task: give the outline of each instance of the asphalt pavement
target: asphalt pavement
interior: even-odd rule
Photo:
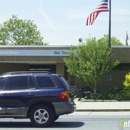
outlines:
[[[74,101],[76,105],[76,110],[74,111],[130,111],[130,101],[118,101],[112,100],[114,101],[107,100],[109,101],[105,100],[101,100],[103,101],[99,100],[94,101],[96,100],[86,100],[82,98],[79,102],[77,98],[74,100]]]

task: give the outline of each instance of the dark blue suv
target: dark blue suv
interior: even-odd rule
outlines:
[[[33,71],[20,71],[18,72],[8,72],[1,75],[0,76],[0,117],[13,118],[30,118],[31,121],[34,126],[38,126],[38,127],[51,125],[60,115],[67,114],[74,112],[75,108],[76,107],[71,95],[70,88],[68,84],[64,78],[61,75],[57,74],[53,74],[49,72],[45,72],[39,71],[41,72]]]

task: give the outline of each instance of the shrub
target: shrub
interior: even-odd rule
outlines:
[[[120,89],[116,90],[112,90],[108,93],[98,93],[96,94],[92,93],[84,98],[86,99],[89,100],[87,99],[99,100],[97,99],[102,100],[119,100],[117,101],[126,100],[130,100],[130,89]]]
[[[125,80],[123,83],[125,87],[126,88],[130,88],[130,73],[128,73],[127,75],[126,73]]]

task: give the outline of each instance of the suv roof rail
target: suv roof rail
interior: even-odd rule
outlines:
[[[8,72],[1,74],[4,75],[10,75],[19,74],[32,73],[45,73],[50,74],[52,72],[46,71],[15,71],[13,72]]]

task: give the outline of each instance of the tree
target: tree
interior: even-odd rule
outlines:
[[[47,43],[43,43],[43,37],[40,36],[40,32],[37,29],[37,25],[33,23],[34,22],[30,20],[26,20],[18,19],[18,17],[14,15],[12,15],[12,18],[11,18],[2,24],[0,24],[0,45],[47,45]]]
[[[105,43],[100,42],[100,40],[96,40],[96,38],[88,38],[86,41],[86,43],[80,43],[78,47],[74,48],[73,46],[71,47],[68,53],[69,53],[69,57],[65,58],[64,59],[65,64],[68,68],[68,70],[67,71],[72,75],[79,78],[82,81],[88,85],[96,91],[96,86],[97,84],[106,73],[107,73],[120,62],[118,61],[111,62],[111,64],[108,63],[110,63],[110,59],[112,55],[111,54],[111,48],[108,47],[107,43],[103,42]]]
[[[111,46],[123,46],[123,45],[117,38],[113,36],[112,38],[111,36]],[[97,41],[99,42],[105,44],[103,43],[107,44],[108,42],[108,35],[103,35],[105,36],[101,38]]]

